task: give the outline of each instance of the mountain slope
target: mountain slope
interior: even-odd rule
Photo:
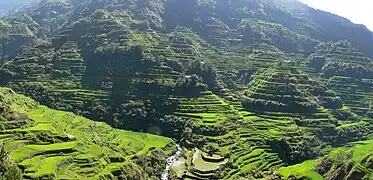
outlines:
[[[199,1],[195,0],[188,2],[184,2],[180,0],[160,1],[161,0],[147,1],[140,1],[136,0],[126,1],[77,1],[68,0],[64,1],[43,1],[37,6],[29,8],[26,13],[18,13],[18,16],[25,15],[30,17],[38,27],[33,33],[42,35],[55,35],[56,32],[63,31],[66,27],[70,27],[78,20],[92,14],[95,10],[103,7],[111,12],[120,11],[126,11],[131,19],[137,21],[130,21],[133,28],[140,30],[151,29],[161,32],[165,30],[169,32],[178,25],[190,28],[212,44],[229,47],[241,41],[245,42],[249,41],[260,42],[265,41],[275,45],[284,50],[293,52],[302,51],[310,52],[315,45],[320,41],[334,41],[347,39],[353,43],[358,48],[372,57],[370,45],[373,41],[372,33],[365,27],[360,25],[356,25],[345,19],[332,14],[317,10],[311,8],[294,0],[251,0],[231,1],[227,0],[211,1]]]
[[[36,3],[39,1],[37,0],[15,0],[11,1],[1,1],[0,4],[0,16],[9,14],[17,11],[19,9],[17,8],[22,8],[26,6],[26,5],[30,5],[32,3]]]
[[[121,177],[125,179],[146,179],[152,176],[156,176],[160,177],[160,174],[165,167],[165,153],[171,153],[173,143],[171,139],[148,134],[113,129],[104,123],[93,122],[89,120],[67,112],[52,110],[44,106],[39,106],[32,100],[21,95],[14,94],[11,89],[1,88],[0,93],[1,120],[0,124],[2,128],[1,133],[1,143],[12,158],[23,171],[23,178],[30,179],[50,178],[67,179],[103,179],[115,179]],[[153,162],[151,167],[147,166],[148,160]]]
[[[339,148],[333,151],[325,157],[320,159],[311,161],[307,161],[301,164],[289,167],[279,169],[279,174],[285,177],[294,178],[323,179],[323,175],[327,179],[337,179],[341,178],[352,179],[371,179],[373,173],[371,163],[372,165],[372,155],[371,153],[372,141],[361,141],[354,143],[350,144],[351,147]]]
[[[293,0],[124,0],[105,0],[45,0],[38,4],[0,20],[0,54],[0,83],[33,98],[42,104],[52,108],[68,111],[124,129],[158,134],[176,139],[183,148],[181,167],[172,167],[175,176],[186,179],[217,179],[263,178],[284,166],[297,164],[307,160],[321,157],[339,146],[369,138],[372,131],[371,87],[373,78],[372,50],[373,34],[364,27],[332,14],[317,10]],[[78,177],[87,175],[97,176],[108,173],[101,161],[94,165],[94,172],[78,172],[73,165],[65,168]],[[58,132],[64,132],[56,122],[60,121],[63,126],[69,127],[75,120],[61,118],[58,111],[48,110],[57,118],[46,115]],[[85,128],[72,127],[75,137],[96,137],[95,133],[79,134]],[[98,143],[112,140],[109,133],[97,133]],[[28,116],[45,121],[39,114],[45,107],[28,113]],[[165,146],[165,138],[149,136],[163,143],[151,145],[158,148]],[[113,149],[98,145],[97,149],[113,154]],[[101,123],[93,123],[77,118],[87,123],[110,129]],[[144,174],[159,176],[155,170]],[[141,171],[141,167],[134,165],[129,167]],[[140,148],[147,152],[147,148],[139,144]],[[78,147],[77,152],[86,153]],[[116,131],[119,137],[123,131]]]

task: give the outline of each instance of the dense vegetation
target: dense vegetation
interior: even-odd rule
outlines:
[[[325,157],[314,160],[305,161],[301,164],[296,165],[282,168],[281,167],[278,174],[288,177],[290,176],[294,179],[299,179],[303,178],[310,179],[343,179],[341,178],[350,179],[372,179],[372,155],[371,151],[372,145],[372,140],[367,140],[349,144],[349,147],[345,147],[337,148]],[[275,178],[281,178],[279,177],[274,177]]]
[[[267,177],[281,179],[307,178],[316,179],[351,179],[372,178],[371,156],[367,150],[372,138],[373,62],[373,35],[367,28],[332,14],[311,8],[294,0],[64,0],[43,0],[30,6],[24,6],[11,14],[0,18],[0,85],[12,88],[0,90],[0,144],[3,148],[0,161],[8,160],[0,168],[0,174],[17,165],[21,169],[13,168],[11,173],[28,179],[57,178],[159,179],[166,166],[165,159],[175,148],[172,138],[183,147],[182,163],[171,169],[170,178],[197,179],[257,179]],[[16,94],[12,90],[30,97],[44,106],[38,106],[31,100]],[[346,152],[340,157],[334,157],[337,151]],[[367,145],[360,150],[357,142]],[[352,155],[355,150],[359,152],[358,158]]]
[[[0,158],[1,162],[0,171],[1,178],[8,179],[21,179],[21,177],[28,179],[77,179],[81,178],[96,179],[115,179],[119,178],[130,179],[146,179],[159,177],[165,166],[165,157],[170,154],[174,148],[174,144],[171,139],[154,135],[114,129],[104,123],[94,122],[79,116],[67,112],[52,110],[44,106],[39,106],[32,100],[21,95],[17,95],[11,89],[0,88],[0,109],[1,145]],[[151,161],[152,165],[148,166]],[[21,169],[23,173],[21,176]],[[18,167],[14,164],[17,163]]]

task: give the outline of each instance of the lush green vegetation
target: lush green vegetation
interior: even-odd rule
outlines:
[[[280,168],[279,172],[280,176],[287,178],[295,177],[295,178],[322,179],[329,179],[347,177],[345,178],[362,179],[371,179],[373,170],[371,165],[372,163],[372,140],[366,141],[361,141],[350,144],[350,147],[345,147],[337,148],[331,152],[326,156],[317,160],[312,160],[304,162],[304,163],[292,166]]]
[[[372,32],[341,17],[311,8],[294,0],[59,0],[43,0],[39,3],[19,9],[12,14],[0,18],[0,85],[13,88],[0,90],[0,139],[7,154],[4,158],[15,161],[4,166],[8,167],[17,164],[24,177],[29,179],[48,178],[72,179],[77,178],[100,179],[159,179],[166,165],[166,157],[175,149],[170,138],[174,138],[184,150],[169,177],[188,179],[229,179],[292,178],[327,179],[332,177],[352,179],[371,176],[370,157],[364,145],[356,145],[356,150],[348,150],[353,142],[369,143],[372,138],[373,62],[373,41]],[[32,98],[43,106],[38,106],[30,99],[14,94],[13,90]],[[346,152],[343,158],[332,159],[336,151]]]
[[[17,166],[11,158],[7,153],[4,147],[5,146],[0,147],[2,148],[0,152],[0,178],[3,180],[12,179],[16,180],[20,180],[22,176],[20,169]]]
[[[65,179],[97,179],[132,178],[136,179],[141,178],[145,178],[160,177],[160,174],[165,167],[165,158],[174,150],[174,144],[171,139],[149,134],[113,129],[109,125],[99,122],[94,122],[82,117],[67,112],[52,110],[44,106],[37,106],[35,102],[23,96],[15,94],[9,89],[0,89],[1,104],[0,104],[3,109],[0,123],[2,128],[0,141],[2,145],[1,158],[1,166],[0,173],[6,172],[0,177],[10,177],[14,174],[20,174],[10,160],[12,158],[22,170],[24,178],[33,179],[47,178],[52,179],[58,178]],[[148,162],[152,162],[150,167]]]

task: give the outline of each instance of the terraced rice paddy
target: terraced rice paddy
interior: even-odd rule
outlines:
[[[220,179],[234,179],[251,176],[258,179],[288,164],[276,145],[284,141],[290,146],[297,147],[305,143],[305,139],[320,138],[322,148],[333,143],[343,143],[360,139],[368,134],[371,120],[365,115],[371,110],[372,90],[372,79],[351,77],[347,74],[330,75],[312,66],[305,54],[287,54],[274,46],[263,43],[245,45],[239,44],[246,38],[235,30],[227,30],[212,19],[210,25],[206,28],[210,33],[203,39],[189,28],[178,27],[167,33],[150,30],[131,30],[131,20],[128,14],[123,12],[109,13],[105,11],[100,11],[86,18],[90,20],[83,28],[87,33],[100,33],[111,32],[107,36],[87,37],[77,31],[79,24],[55,37],[52,42],[69,37],[72,41],[61,41],[57,49],[38,47],[31,49],[15,59],[18,75],[9,84],[17,90],[31,96],[40,91],[45,94],[45,98],[38,99],[44,104],[51,104],[61,110],[79,110],[91,103],[104,104],[116,99],[113,95],[116,76],[110,68],[89,69],[91,57],[85,58],[80,45],[93,40],[102,44],[110,41],[122,44],[136,44],[144,47],[143,58],[153,60],[161,57],[181,62],[184,67],[180,70],[175,69],[165,62],[154,62],[145,70],[137,70],[120,80],[127,79],[130,85],[116,92],[129,100],[144,99],[144,96],[164,97],[178,106],[169,114],[193,121],[192,132],[196,142],[189,142],[200,150],[189,149],[183,160],[183,165],[175,169],[178,175],[187,179],[210,179],[218,175],[219,166],[230,166],[221,170]],[[18,139],[5,145],[15,159],[27,172],[26,177],[30,178],[54,175],[65,178],[78,177],[82,179],[85,173],[90,178],[98,178],[120,170],[129,163],[129,159],[136,155],[146,154],[150,148],[163,148],[171,139],[125,131],[112,130],[101,123],[93,123],[73,115],[40,107],[27,113],[31,120],[14,123],[4,122],[7,129],[1,132],[1,138],[7,140],[14,134],[29,135],[28,139]],[[183,68],[188,66],[192,60],[201,60],[211,63],[217,68],[218,76],[214,88],[201,92],[201,96],[192,98],[175,95],[167,87],[171,87],[183,73]],[[340,62],[366,66],[372,62],[361,53],[350,48],[338,47],[332,51],[320,49],[315,55],[326,55],[327,62],[336,59]],[[283,175],[297,174],[296,170],[301,169],[299,173],[314,178],[320,178],[308,168],[315,165],[316,161],[308,161],[283,171]],[[223,157],[217,163],[212,157],[203,159],[202,154],[208,154],[207,145],[215,145],[218,149],[214,156]],[[336,113],[350,113],[350,117],[340,120]],[[263,22],[248,19],[253,24],[263,24]],[[264,23],[265,26],[276,28],[276,24]],[[49,65],[52,69],[42,69],[41,65]],[[235,86],[226,87],[230,79]],[[51,99],[46,98],[53,95],[61,98]],[[47,139],[40,139],[43,134],[48,134]],[[246,97],[249,103],[245,104],[242,97]],[[88,136],[88,130],[95,132]],[[194,161],[193,154],[198,154]],[[40,140],[40,144],[33,143]]]
[[[318,180],[319,179],[321,180],[325,178],[325,174],[328,177],[337,176],[340,174],[348,174],[351,178],[351,176],[370,179],[373,172],[372,167],[366,165],[372,162],[372,152],[371,154],[372,146],[372,140],[367,141],[360,141],[348,144],[348,147],[344,147],[336,148],[326,156],[322,158],[315,160],[311,160],[303,162],[303,163],[287,167],[283,167],[279,169],[278,173],[285,177],[294,176],[298,178],[306,178]],[[324,175],[324,177],[317,171],[318,167],[329,167]],[[328,165],[323,162],[332,162]]]
[[[234,94],[230,92],[227,96],[220,96],[216,95],[211,92],[205,92],[201,97],[195,98],[176,97],[171,99],[180,102],[174,115],[191,119],[201,127],[212,127],[216,130],[224,126],[225,132],[212,134],[202,131],[195,131],[210,144],[217,144],[219,148],[219,155],[229,157],[227,161],[230,165],[229,171],[224,171],[220,174],[220,178],[225,179],[236,179],[247,174],[254,174],[256,178],[262,178],[266,176],[268,172],[272,172],[285,165],[285,161],[280,156],[273,146],[273,142],[277,142],[284,138],[291,146],[297,146],[304,143],[304,139],[311,138],[304,133],[310,129],[320,131],[331,126],[336,128],[337,131],[344,132],[348,132],[352,131],[363,122],[350,121],[342,121],[338,123],[330,113],[335,110],[320,106],[315,108],[316,112],[306,115],[301,112],[289,112],[278,109],[267,109],[269,108],[247,110],[247,108],[243,108],[240,101],[236,99]],[[291,67],[284,66],[276,70],[271,70],[255,77],[257,79],[253,85],[247,90],[249,97],[271,101],[277,101],[281,103],[289,103],[305,101],[309,99],[317,101],[317,98],[327,98],[330,94],[317,95],[313,94],[312,88],[320,85],[306,75]],[[207,179],[208,173],[197,173],[192,169],[197,167],[202,169],[210,163],[201,161],[200,166],[189,165],[186,176],[191,179]],[[286,86],[291,83],[301,90],[293,92],[299,94],[287,94],[284,90],[284,94],[278,95],[278,90],[280,86]],[[313,178],[320,178],[320,175],[310,172],[309,176]],[[323,138],[327,139],[332,137],[333,132],[330,134],[324,133]],[[348,110],[348,106],[342,106],[339,111]],[[300,174],[306,174],[309,169],[305,168]],[[316,161],[305,162],[305,164],[313,162]],[[355,127],[349,129],[348,126]],[[287,96],[292,98],[283,98]],[[294,121],[297,119],[302,121]]]
[[[29,106],[24,106],[23,102],[33,104],[33,101],[20,95],[11,94],[9,89],[1,89],[2,96],[9,98],[8,105],[22,113],[16,120],[5,122],[15,124],[11,128],[7,128],[0,131],[1,137],[0,142],[5,145],[5,148],[23,171],[25,179],[49,178],[68,179],[97,179],[107,177],[112,177],[115,171],[126,171],[126,169],[136,166],[132,161],[133,157],[149,154],[151,150],[162,149],[166,152],[171,153],[174,144],[171,139],[154,135],[114,129],[102,122],[94,122],[85,118],[63,111],[52,110],[44,106],[35,107]],[[22,125],[21,121],[27,122],[26,125]]]
[[[174,115],[185,117],[189,117],[195,120],[199,125],[204,126],[219,127],[220,123],[224,125],[230,130],[228,132],[220,135],[211,135],[202,133],[201,136],[205,138],[211,143],[218,143],[221,156],[229,155],[229,159],[224,158],[219,162],[231,162],[237,167],[229,172],[225,172],[224,179],[230,179],[242,173],[247,173],[251,171],[265,172],[274,167],[282,165],[282,162],[266,143],[271,139],[281,138],[284,132],[282,128],[292,129],[287,125],[292,123],[287,119],[281,119],[274,117],[273,123],[267,122],[268,119],[261,118],[252,113],[243,110],[241,111],[237,110],[235,106],[230,104],[231,103],[215,95],[206,93],[206,95],[196,99],[186,98],[177,98],[180,103],[179,108]],[[190,166],[189,172],[187,173],[187,177],[197,179],[208,179],[208,177],[212,177],[217,167],[217,163],[211,163],[200,158],[201,151],[199,149],[194,160],[195,164]],[[236,119],[231,123],[236,123],[244,128],[235,128],[235,126],[228,122],[232,121],[232,117]],[[192,169],[197,167],[197,172]],[[190,106],[194,107],[189,109],[186,107]],[[203,173],[197,173],[202,170]],[[294,129],[297,129],[295,125]]]

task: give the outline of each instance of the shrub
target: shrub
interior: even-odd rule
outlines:
[[[309,58],[309,62],[312,67],[314,67],[314,68],[317,72],[321,70],[325,64],[326,62],[326,58],[322,56],[312,55]]]
[[[200,94],[200,92],[206,90],[207,86],[203,83],[202,78],[195,74],[191,75],[182,76],[177,80],[175,89],[176,93],[181,95],[193,97],[201,95]]]
[[[189,65],[186,72],[188,74],[195,74],[202,78],[203,82],[209,86],[211,88],[215,83],[217,79],[217,72],[215,68],[210,63],[198,60],[194,60],[196,61],[192,61]]]
[[[2,146],[0,152],[0,180],[20,180],[22,179],[22,175],[20,170],[15,163],[9,156],[7,152],[5,151],[4,146]]]
[[[175,71],[179,72],[183,72],[184,67],[183,67],[182,63],[181,63],[177,60],[171,59],[173,60],[167,59],[165,59],[165,61],[167,65],[168,66],[170,67]]]

